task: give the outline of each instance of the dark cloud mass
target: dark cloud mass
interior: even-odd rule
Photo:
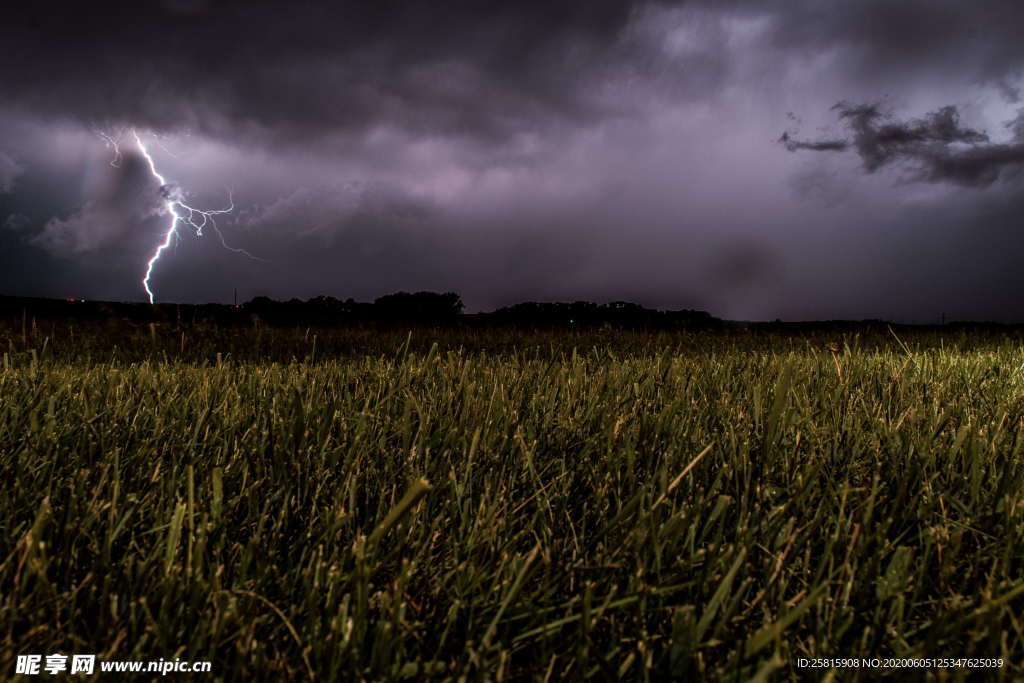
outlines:
[[[1024,275],[1007,265],[1024,254],[1018,221],[1024,148],[1024,40],[1024,10],[1018,2],[781,0],[525,0],[504,3],[410,0],[367,2],[160,0],[128,3],[102,0],[90,3],[25,3],[4,10],[0,39],[0,293],[140,299],[140,271],[168,225],[161,189],[129,131],[138,130],[162,175],[194,207],[220,208],[230,194],[237,208],[218,223],[227,241],[268,259],[260,263],[221,248],[218,238],[182,232],[153,275],[160,300],[225,300],[236,286],[241,295],[374,297],[400,289],[456,289],[472,311],[527,299],[626,299],[662,307],[705,307],[719,315],[746,317],[1024,318],[1024,303],[999,293],[1024,287]],[[102,134],[118,141],[121,161],[107,144]],[[965,273],[951,290],[948,272]]]
[[[902,122],[884,116],[877,104],[857,105],[841,102],[833,107],[853,132],[852,140],[841,139],[812,141],[796,139],[786,131],[780,140],[788,151],[843,151],[852,147],[861,158],[865,171],[872,173],[885,166],[902,162],[913,168],[915,179],[931,182],[947,181],[967,186],[984,186],[995,182],[1005,170],[1012,171],[1024,163],[1024,137],[1019,117],[1008,124],[1014,134],[1013,142],[1001,144],[991,143],[987,134],[962,126],[957,106],[948,105],[919,119]]]
[[[822,151],[844,151],[849,148],[849,143],[845,140],[823,140],[813,141],[796,139],[787,131],[782,134],[779,141],[789,151],[793,152],[801,150]]]
[[[123,251],[129,245],[135,245],[133,251],[149,247],[139,241],[145,236],[138,230],[139,226],[160,215],[162,209],[161,194],[164,190],[151,176],[144,161],[139,155],[130,153],[123,156],[118,166],[107,166],[103,171],[103,176],[89,199],[78,209],[66,216],[56,216],[47,221],[40,232],[32,238],[32,242],[62,255],[77,257],[94,252]]]
[[[582,72],[599,72],[613,56],[615,40],[631,13],[630,4],[612,0],[581,2],[525,0],[500,7],[466,0],[438,3],[398,1],[329,3],[300,0],[288,3],[260,2],[101,2],[82,5],[29,4],[7,13],[1,34],[8,57],[0,67],[5,89],[17,94],[13,102],[33,111],[85,120],[172,129],[183,125],[221,135],[310,136],[329,130],[355,132],[387,124],[411,130],[502,139],[532,125],[538,116],[582,120],[597,116],[583,82],[573,87]]]

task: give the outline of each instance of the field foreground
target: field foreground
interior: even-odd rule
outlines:
[[[260,341],[208,345],[150,328],[120,350],[104,349],[102,339],[28,340],[11,333],[0,374],[0,666],[10,676],[18,653],[93,652],[105,659],[210,659],[213,679],[531,679],[800,678],[827,673],[798,668],[798,658],[1002,657],[1002,669],[911,672],[947,678],[1024,676],[1024,493],[1024,349],[1011,339],[749,337],[738,333],[644,336],[610,333],[556,343],[541,338],[469,345],[428,332],[351,341],[346,333],[261,332]],[[877,677],[887,672],[842,669],[838,678]]]

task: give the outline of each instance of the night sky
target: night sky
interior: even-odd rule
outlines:
[[[232,195],[237,209],[218,223],[226,240],[267,260],[257,261],[224,249],[215,235],[186,232],[158,264],[152,281],[158,301],[205,302],[264,295],[279,299],[325,295],[366,300],[399,290],[458,291],[471,311],[527,300],[626,300],[660,308],[699,308],[734,319],[882,318],[921,322],[955,319],[1024,320],[1024,5],[1017,0],[800,0],[744,2],[636,2],[521,0],[504,6],[466,1],[289,2],[168,0],[157,2],[30,3],[0,19],[0,294],[143,300],[142,273],[167,224],[161,189],[128,132],[139,131],[160,171],[197,208],[222,208]],[[105,138],[120,136],[120,160]]]

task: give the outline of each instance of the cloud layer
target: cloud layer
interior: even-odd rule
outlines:
[[[801,140],[785,132],[779,141],[791,152],[804,150],[833,152],[854,149],[861,159],[865,172],[872,173],[889,165],[904,164],[912,170],[913,179],[928,182],[949,182],[966,186],[987,186],[999,179],[1017,171],[1024,162],[1024,138],[1020,115],[1006,125],[1013,130],[1013,141],[1006,143],[992,143],[986,133],[963,126],[956,105],[947,105],[918,119],[898,121],[884,115],[877,104],[853,104],[841,102],[833,107],[852,132],[852,139]]]
[[[1020,96],[1024,58],[1019,3],[997,0],[968,6],[951,0],[784,1],[534,0],[485,6],[468,0],[351,3],[187,0],[153,2],[35,3],[7,11],[0,28],[6,58],[0,64],[0,215],[9,229],[0,229],[0,292],[141,299],[140,269],[165,230],[158,190],[129,136],[122,136],[123,163],[116,169],[102,137],[135,128],[147,140],[160,171],[198,207],[220,207],[230,190],[238,210],[220,225],[229,241],[269,260],[255,263],[221,248],[217,240],[183,236],[153,276],[159,299],[224,301],[237,286],[241,295],[374,297],[398,289],[456,289],[474,310],[526,299],[631,299],[650,306],[701,307],[733,317],[981,317],[1024,318],[1024,305],[999,293],[1023,285],[1004,260],[1024,254],[1018,223],[1024,143]]]

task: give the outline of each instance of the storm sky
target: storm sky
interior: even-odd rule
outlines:
[[[659,308],[698,308],[733,319],[883,318],[922,322],[950,319],[1024,320],[1024,90],[1024,7],[1018,1],[840,0],[641,2],[522,0],[512,3],[385,1],[343,3],[165,0],[158,2],[37,3],[4,13],[0,38],[0,294],[142,300],[144,266],[167,226],[162,192],[129,133],[137,130],[162,174],[197,208],[223,208],[232,196],[236,210],[218,223],[227,241],[266,259],[259,262],[227,250],[209,233],[198,239],[186,230],[158,264],[152,281],[158,301],[205,302],[264,295],[279,299],[325,295],[366,300],[399,290],[458,291],[471,311],[527,300],[627,300]],[[106,139],[120,139],[118,158]]]

